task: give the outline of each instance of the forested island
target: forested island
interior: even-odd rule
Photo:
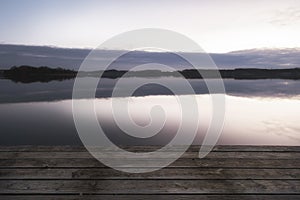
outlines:
[[[74,78],[78,75],[83,77],[88,76],[93,77],[97,77],[101,74],[102,78],[110,78],[114,79],[122,77],[166,77],[170,76],[177,77],[182,76],[188,79],[217,78],[219,78],[219,74],[224,79],[296,79],[294,80],[300,79],[300,68],[282,69],[269,69],[249,68],[227,69],[222,69],[218,71],[214,70],[202,69],[204,70],[187,69],[179,71],[171,71],[149,70],[136,71],[118,70],[95,71],[91,72],[78,72],[78,71],[60,68],[52,68],[45,66],[40,67],[26,66],[21,66],[17,67],[13,67],[9,69],[5,70],[1,70],[0,73],[2,78],[9,79],[15,82],[29,83],[34,82],[48,82],[54,80],[61,81]]]
[[[52,68],[44,66],[39,67],[27,66],[20,66],[18,67],[13,67],[7,70],[4,70],[0,71],[2,78],[9,79],[15,82],[29,83],[34,82],[48,82],[54,80],[61,81],[69,79],[72,79],[76,77],[77,73],[76,71],[60,68]]]

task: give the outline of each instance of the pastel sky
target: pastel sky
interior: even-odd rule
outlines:
[[[300,47],[300,0],[294,0],[194,0],[162,0],[158,1],[140,0],[115,1],[87,0],[0,0],[0,43],[9,44],[44,45],[77,48],[94,48],[110,37],[126,31],[142,28],[160,28],[172,30],[183,34],[195,41],[205,50],[209,52],[225,52],[237,50],[257,48],[289,48]]]

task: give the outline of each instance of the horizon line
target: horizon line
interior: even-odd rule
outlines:
[[[92,51],[93,50],[97,50],[97,49],[98,48],[86,47],[81,47],[83,48],[77,47],[66,47],[64,46],[50,45],[26,44],[14,43],[10,43],[0,42],[0,46],[4,45],[11,46],[15,46],[34,47],[42,47],[56,49],[75,50],[88,50]],[[300,51],[300,47],[261,47],[257,48],[241,49],[225,52],[207,52],[203,50],[204,51],[199,53],[218,54],[224,54],[237,53],[241,52],[257,50],[258,51],[279,50],[296,50]],[[142,50],[136,49],[138,50],[133,50],[136,51],[154,53],[174,53],[178,52],[183,53],[198,53],[200,52],[196,52],[172,51],[152,51]],[[104,48],[102,49],[98,49],[98,50],[111,51],[129,51],[126,49],[108,49]]]

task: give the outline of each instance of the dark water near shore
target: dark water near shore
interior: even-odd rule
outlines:
[[[0,103],[28,102],[43,101],[53,101],[71,99],[74,80],[58,81],[53,81],[46,83],[42,83],[38,82],[25,84],[21,83],[16,83],[6,79],[0,79]],[[290,97],[300,95],[300,81],[294,80],[271,79],[255,80],[242,80],[224,79],[224,83],[226,91],[226,94],[230,95],[248,97]],[[96,98],[111,97],[114,86],[119,79],[101,79],[101,82],[98,87],[96,93]],[[158,95],[167,95],[172,94],[167,90],[156,85],[149,85],[142,88],[135,93],[135,96]],[[207,94],[208,91],[204,81],[199,79],[191,79],[189,81],[196,94]],[[163,79],[168,83],[174,85],[179,84],[178,78],[170,77],[164,77]],[[140,78],[128,78],[130,83],[130,81],[135,82]],[[183,90],[178,94],[190,94]],[[208,82],[214,82],[214,79],[208,80]]]
[[[226,144],[281,145],[300,145],[300,123],[298,123],[300,115],[300,81],[278,80],[224,80],[226,91],[226,118],[224,128],[218,144]],[[63,81],[55,81],[47,83],[32,83],[28,84],[16,83],[8,80],[0,79],[0,118],[1,124],[0,145],[80,145],[81,143],[75,128],[72,115],[72,94],[73,80]],[[104,127],[114,142],[120,144],[160,144],[169,141],[172,137],[179,122],[176,114],[165,118],[171,118],[159,138],[144,140],[135,140],[125,135],[109,118],[111,95],[116,79],[104,79],[96,93],[96,108],[98,119],[105,120]],[[160,101],[163,106],[170,107],[170,91],[154,85],[150,85],[135,92],[136,97],[128,97],[136,106],[132,113],[139,111],[138,118],[142,121],[147,121],[148,114],[144,108],[150,106],[152,102]],[[200,145],[209,123],[209,117],[211,113],[209,96],[203,80],[189,80],[197,94],[197,99],[202,117],[195,143]],[[176,84],[176,78],[166,78],[171,84]],[[182,91],[181,95],[189,95]],[[84,99],[79,101],[92,101]]]

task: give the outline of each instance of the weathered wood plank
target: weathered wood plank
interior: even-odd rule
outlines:
[[[24,179],[74,179],[91,179],[95,180],[116,179],[186,179],[192,180],[197,179],[217,179],[221,180],[250,179],[259,179],[263,180],[278,179],[300,179],[300,169],[231,169],[223,168],[209,169],[205,168],[201,169],[197,168],[178,168],[180,169],[165,168],[154,172],[148,173],[141,173],[136,174],[120,172],[110,168],[90,169],[41,169],[0,169],[0,180],[7,179],[23,180]]]
[[[214,199],[219,200],[237,200],[235,199],[244,200],[254,200],[252,199],[261,200],[281,200],[285,199],[292,200],[299,200],[300,195],[270,195],[272,194],[266,195],[225,195],[227,194],[213,195],[206,194],[202,195],[45,195],[47,196],[39,195],[9,195],[0,196],[0,200],[30,200],[34,199],[41,200],[97,200],[101,199],[108,200],[131,200],[135,199],[144,200],[151,200],[155,199],[160,200],[200,200],[198,199],[205,200],[210,200]]]
[[[300,152],[300,146],[261,146],[239,145],[223,145],[221,146],[215,146],[213,150],[218,152],[220,151],[231,152],[229,151],[238,152],[249,152],[247,151],[254,152]],[[86,151],[86,148],[82,146],[34,146],[31,145],[27,146],[0,146],[0,152],[14,151],[15,152],[25,152],[29,151],[38,152],[49,152],[47,151],[56,152],[71,152]],[[127,149],[133,151],[150,151],[160,148],[156,146],[125,146],[121,148]],[[201,146],[197,145],[193,145],[187,150],[190,151],[194,151],[198,152]],[[176,146],[176,148],[180,149],[183,147],[179,146]]]
[[[223,158],[234,159],[242,158],[263,159],[300,159],[300,152],[259,152],[261,153],[255,152],[211,152],[205,157],[210,158]],[[88,152],[0,152],[0,159],[8,159],[15,158],[13,159],[24,158],[92,158],[92,155]],[[108,151],[104,155],[98,154],[103,158],[124,158],[124,154],[121,152],[112,152]],[[185,152],[180,158],[198,158],[198,152]],[[158,158],[177,158],[177,153],[169,152],[167,154],[163,154]],[[144,158],[148,158],[145,155]]]
[[[35,193],[42,194],[44,193],[51,194],[85,193],[90,194],[209,194],[215,194],[219,193],[228,194],[239,194],[243,193],[252,194],[261,194],[265,193],[280,194],[284,193],[291,194],[300,194],[300,180],[220,180],[141,180],[67,180],[25,180],[0,180],[0,194],[14,194],[12,193],[27,194]]]
[[[230,159],[226,158],[210,159],[206,158],[202,159],[192,158],[181,158],[177,160],[168,167],[171,168],[173,167],[194,168],[255,168],[259,169],[264,168],[291,168],[300,169],[300,159],[294,159],[290,160],[286,159],[278,159],[277,160],[275,156],[274,159],[254,159],[250,158],[240,159]],[[0,159],[0,168],[26,168],[30,167],[47,168],[92,168],[98,167],[102,168],[107,167],[94,158],[50,158],[52,159],[44,158],[30,158],[26,159],[22,158],[16,159]],[[148,160],[149,166],[155,166],[155,160]],[[145,161],[134,160],[135,163],[144,163]],[[124,165],[124,167],[130,167],[125,165]]]
[[[218,146],[204,159],[197,158],[199,146],[192,146],[182,157],[166,168],[151,173],[135,174],[124,173],[108,168],[94,158],[82,147],[38,147],[23,147],[19,149],[0,147],[0,199],[46,199],[117,199],[161,199],[238,199],[300,199],[300,152],[298,147],[254,147]],[[149,160],[141,160],[131,159],[136,163],[147,164],[147,167],[156,166],[159,159]],[[136,151],[152,151],[153,147],[130,147],[129,150]],[[170,152],[168,156],[174,156],[174,152]],[[125,164],[121,167],[132,167]],[[110,149],[111,154],[117,153]],[[118,162],[118,158],[111,161]]]
[[[254,200],[252,199],[261,200],[270,200],[268,199],[277,200],[281,200],[285,199],[292,200],[299,200],[300,195],[227,195],[221,194],[223,195],[49,195],[45,196],[39,195],[33,195],[19,196],[15,195],[9,196],[0,196],[0,200],[30,200],[34,199],[43,200],[97,200],[101,199],[110,200],[120,199],[118,200],[131,200],[135,199],[144,200],[151,200],[155,199],[164,200],[200,200],[198,199],[205,200],[219,199],[232,200],[237,200],[235,199],[244,200]]]

